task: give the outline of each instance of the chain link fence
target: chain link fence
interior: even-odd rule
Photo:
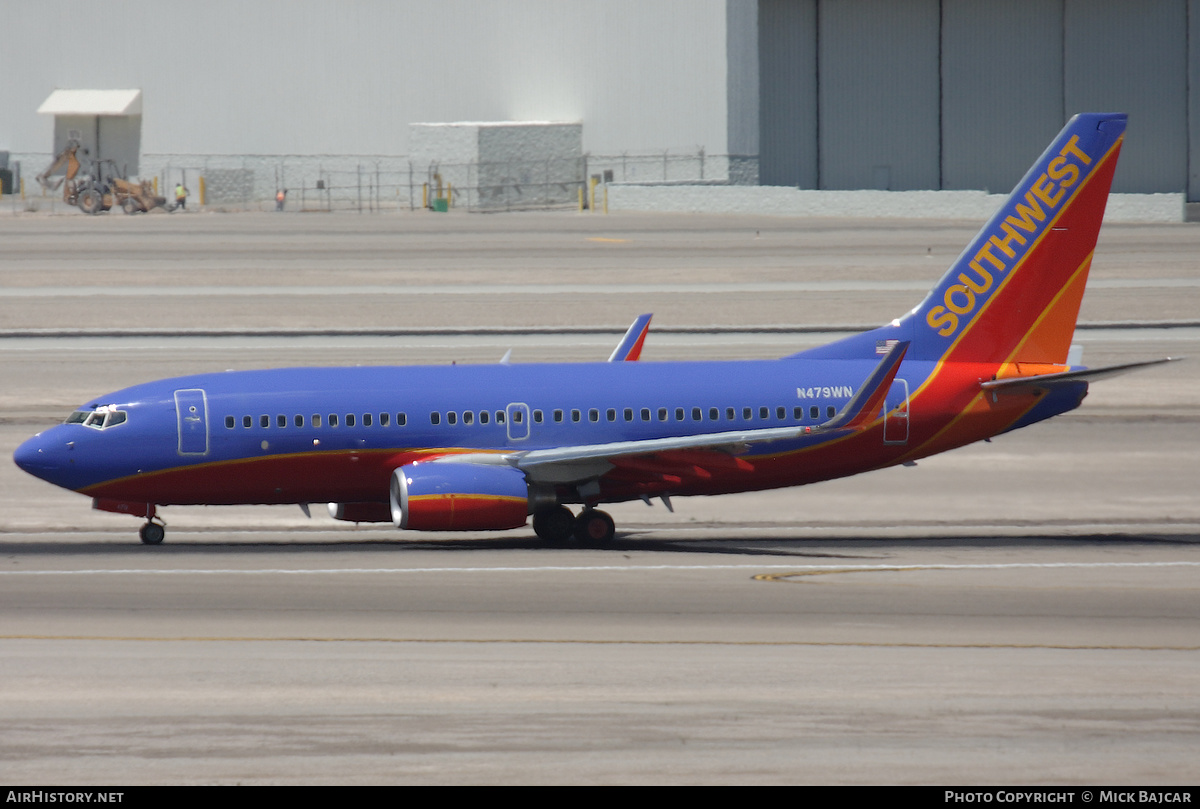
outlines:
[[[157,179],[161,193],[170,197],[177,182],[184,182],[193,204],[201,202],[199,193],[202,184],[204,206],[219,210],[277,210],[279,193],[284,192],[283,211],[371,213],[428,208],[455,208],[476,211],[498,211],[573,207],[590,204],[593,186],[604,183],[661,184],[723,184],[737,182],[737,157],[707,154],[702,148],[691,152],[666,151],[651,153],[589,154],[573,159],[519,160],[462,164],[416,163],[400,156],[229,156],[145,155],[142,161],[143,175]]]

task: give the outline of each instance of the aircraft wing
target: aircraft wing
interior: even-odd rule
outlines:
[[[597,474],[597,469],[607,468],[606,462],[612,459],[646,455],[668,451],[707,449],[712,450],[739,451],[756,444],[820,435],[824,437],[865,429],[878,419],[885,398],[909,345],[908,340],[895,344],[846,405],[830,420],[815,426],[770,428],[728,431],[640,440],[550,448],[500,456],[506,462],[528,472],[535,480],[564,479],[562,474],[586,476]]]
[[[1182,359],[1175,356],[1156,360],[1122,364],[1072,371],[1023,377],[1014,377],[984,381],[979,384],[985,390],[1001,392],[1017,389],[1048,388],[1079,381],[1094,381],[1141,369]]]

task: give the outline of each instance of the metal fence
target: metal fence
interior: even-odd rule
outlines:
[[[728,183],[735,158],[697,150],[585,155],[579,158],[466,163],[419,163],[397,156],[143,155],[141,177],[155,180],[159,193],[171,199],[175,185],[182,182],[189,190],[189,208],[203,202],[207,208],[222,210],[271,210],[277,208],[277,194],[284,191],[283,211],[370,213],[440,207],[482,211],[565,208],[591,204],[593,186],[604,183],[663,184]]]

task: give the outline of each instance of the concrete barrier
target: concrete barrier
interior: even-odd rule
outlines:
[[[826,191],[766,186],[687,185],[680,184],[653,185],[609,184],[609,210],[774,215],[779,216],[943,219],[987,220],[1000,206],[1008,194],[991,194],[981,191]],[[1105,222],[1183,222],[1185,213],[1184,194],[1111,194],[1105,217]]]

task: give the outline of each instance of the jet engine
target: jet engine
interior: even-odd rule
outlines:
[[[390,488],[391,513],[393,522],[401,529],[440,531],[467,530],[502,530],[523,526],[531,509],[531,491],[523,472],[510,466],[447,462],[425,462],[401,467],[393,472]]]

